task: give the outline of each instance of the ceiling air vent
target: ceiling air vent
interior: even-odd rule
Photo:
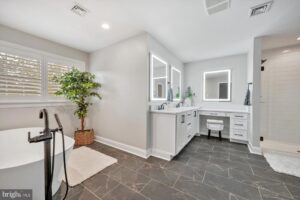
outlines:
[[[262,4],[260,4],[251,8],[250,9],[250,17],[265,13],[269,11],[271,6],[273,2],[274,1],[270,1]]]
[[[227,9],[230,7],[230,0],[204,0],[206,10],[209,16],[210,15],[211,15]]]
[[[88,10],[82,6],[77,3],[71,8],[71,11],[80,16],[83,16],[87,14]]]

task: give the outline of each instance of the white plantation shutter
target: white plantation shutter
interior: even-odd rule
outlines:
[[[54,81],[53,82],[53,77],[56,76],[58,77],[62,75],[67,72],[69,72],[72,68],[72,67],[67,65],[57,64],[53,62],[48,62],[47,65],[48,84],[48,94],[50,95],[54,95],[55,92],[59,89],[59,85]]]
[[[75,67],[82,71],[85,71],[85,63],[81,61],[68,58],[52,54],[10,43],[0,40],[0,107],[7,104],[40,103],[49,103],[67,102],[65,98],[61,96],[56,96],[55,92],[59,89],[59,85],[53,81],[53,76],[60,76],[69,71],[74,67]]]
[[[41,67],[41,61],[30,57],[22,56],[10,53],[5,52],[0,49],[0,97],[3,96],[41,96],[42,92]]]

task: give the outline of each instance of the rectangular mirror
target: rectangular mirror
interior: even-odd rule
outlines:
[[[152,54],[151,53],[150,67],[150,71],[151,77],[150,76],[151,85],[150,83],[151,100],[166,100],[167,98],[167,91],[168,71],[168,64],[163,60],[156,56]]]
[[[203,77],[203,100],[206,101],[231,101],[231,70],[227,69],[229,70],[224,70],[214,71],[204,72]]]
[[[181,71],[176,68],[172,66],[171,69],[171,85],[173,92],[173,99],[179,101],[177,100],[181,100]]]

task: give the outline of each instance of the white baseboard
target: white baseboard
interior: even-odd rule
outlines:
[[[262,155],[262,152],[260,147],[256,147],[252,145],[250,141],[249,140],[248,146],[248,150],[249,148],[250,153],[260,155]]]
[[[152,149],[151,154],[152,156],[163,159],[163,160],[167,160],[168,161],[172,160],[172,155],[171,157],[170,153],[154,149]]]
[[[151,155],[151,152],[152,151],[139,148],[129,145],[122,143],[106,138],[101,137],[99,136],[95,136],[95,141],[97,141],[104,144],[121,150],[135,155],[146,159]]]

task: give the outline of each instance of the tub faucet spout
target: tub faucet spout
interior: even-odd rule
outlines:
[[[44,122],[45,126],[44,125],[45,129],[45,132],[48,132],[49,130],[49,124],[48,113],[46,109],[43,109],[40,111],[39,118],[42,119],[44,118]]]

